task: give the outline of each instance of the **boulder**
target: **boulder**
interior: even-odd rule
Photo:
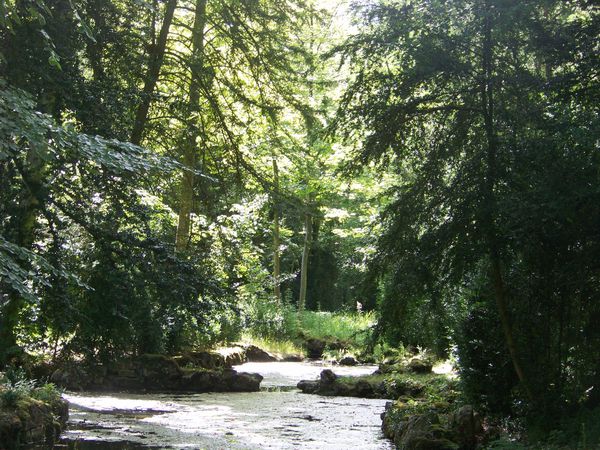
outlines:
[[[478,442],[484,432],[481,419],[478,413],[474,411],[473,407],[470,405],[465,405],[450,415],[449,420],[449,426],[454,435],[454,440],[464,449],[472,449],[476,448]]]
[[[247,362],[271,362],[278,361],[276,357],[261,349],[253,345],[249,345],[246,349],[245,353]]]
[[[366,398],[380,398],[384,392],[384,386],[380,382],[375,383],[369,380],[365,379],[340,378],[328,368],[322,371],[318,380],[302,380],[296,385],[303,393],[327,396],[344,396]]]
[[[124,373],[121,376],[121,382],[126,385],[121,388],[128,389],[135,389],[135,381],[139,380],[143,388],[150,390],[158,390],[169,389],[181,378],[183,374],[181,369],[174,359],[163,355],[145,354],[130,362],[135,371],[134,374]],[[133,387],[127,380],[127,379],[134,380]]]
[[[260,390],[260,384],[263,378],[260,374],[254,373],[250,373],[240,372],[235,375],[232,380],[230,387],[230,391],[237,392],[254,392]]]
[[[211,372],[202,370],[200,371],[195,371],[189,374],[183,376],[178,384],[180,390],[184,391],[197,392],[210,392],[214,385],[214,381]]]
[[[409,450],[457,450],[459,446],[445,437],[445,430],[441,427],[438,415],[434,413],[427,413],[410,416],[405,421],[401,421],[396,427],[393,439],[398,449]]]
[[[365,380],[360,380],[355,383],[353,390],[354,391],[352,396],[364,398],[373,398],[377,396],[376,392],[377,388],[371,383]]]
[[[345,356],[339,361],[339,365],[352,366],[354,366],[358,364],[358,361],[352,356]]]
[[[326,369],[321,372],[320,377],[320,382],[324,384],[329,384],[333,383],[337,379],[337,375],[331,370],[330,369]]]
[[[70,390],[78,391],[83,390],[87,387],[88,376],[85,370],[75,365],[71,365],[56,369],[51,375],[50,380],[52,383]]]
[[[203,369],[194,371],[183,376],[177,384],[177,390],[189,392],[251,392],[258,391],[263,377],[259,374],[239,372],[232,369],[214,370]]]
[[[407,370],[413,373],[424,374],[431,373],[432,371],[433,365],[430,361],[418,358],[414,358],[410,360],[407,366]]]
[[[302,380],[297,384],[297,388],[301,390],[303,393],[312,394],[316,393],[319,388],[319,381],[315,380]]]
[[[224,356],[215,352],[199,351],[201,352],[191,352],[172,358],[177,362],[180,367],[190,367],[207,369],[211,369],[213,370],[226,367],[228,366]]]
[[[65,400],[59,399],[48,403],[27,397],[19,399],[13,406],[2,408],[0,412],[0,445],[4,448],[17,448],[37,444],[45,444],[52,448],[53,444],[57,442],[61,431],[65,427],[68,417],[68,405]]]
[[[484,438],[484,432],[481,419],[471,406],[467,405],[449,414],[444,414],[434,410],[419,414],[407,415],[402,403],[388,402],[382,415],[384,435],[394,441],[398,449],[412,450],[431,449],[448,450],[452,449],[475,450]]]
[[[182,372],[178,364],[171,358],[167,356],[158,354],[143,354],[133,361],[133,365],[136,369],[136,373],[146,376],[155,374],[164,376],[168,378],[175,378],[180,376]]]
[[[225,363],[225,367],[230,367],[239,365],[244,364],[247,360],[246,351],[244,348],[237,346],[239,347],[232,347],[219,350],[219,353],[223,356]]]

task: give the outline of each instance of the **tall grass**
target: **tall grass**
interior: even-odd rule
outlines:
[[[322,312],[308,311],[298,312],[294,306],[286,304],[280,305],[268,301],[254,304],[248,312],[247,335],[272,341],[294,341],[309,338],[342,340],[355,347],[362,347],[370,333],[372,327],[376,321],[374,313],[368,312]]]
[[[50,404],[59,400],[61,396],[60,390],[54,385],[50,383],[39,383],[35,380],[28,379],[24,371],[20,369],[9,368],[5,373],[0,373],[0,408],[15,407],[20,400],[31,398]]]
[[[332,337],[339,340],[359,343],[363,343],[365,338],[376,321],[373,313],[345,312],[323,312],[305,311],[301,313],[297,312],[300,330],[309,337],[318,338]]]
[[[298,344],[290,340],[256,336],[251,333],[244,333],[241,338],[242,343],[254,345],[272,354],[277,354],[282,356],[287,355],[296,355],[305,356],[305,350]]]

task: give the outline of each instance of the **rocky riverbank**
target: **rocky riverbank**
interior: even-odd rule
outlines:
[[[486,439],[481,417],[470,405],[460,405],[460,397],[456,378],[450,374],[437,374],[432,372],[432,363],[426,358],[417,356],[407,359],[388,361],[372,374],[354,377],[339,376],[330,369],[323,370],[317,380],[303,380],[298,383],[298,387],[303,393],[330,396],[397,399],[387,403],[385,411],[382,415],[382,429],[386,437],[393,441],[398,449],[407,450],[471,450],[477,448]]]
[[[370,398],[394,399],[403,396],[418,397],[423,394],[428,385],[443,384],[447,381],[448,376],[432,374],[432,362],[419,358],[414,358],[410,360],[392,364],[382,364],[373,374],[356,377],[339,376],[330,369],[323,370],[317,380],[301,380],[297,386],[302,392],[309,394],[316,394],[326,396],[344,396]]]
[[[0,384],[0,449],[7,450],[21,448],[26,445],[43,444],[52,446],[57,440],[68,419],[68,403],[60,397],[59,393],[50,386],[37,388],[21,383],[16,385]]]
[[[71,362],[60,367],[52,373],[51,381],[59,386],[76,391],[86,390],[93,391],[120,391],[143,392],[147,391],[168,392],[250,392],[259,390],[262,376],[258,374],[238,372],[230,367],[238,360],[227,359],[221,354],[209,352],[196,352],[174,357],[148,354],[104,364],[80,364]]]
[[[403,400],[389,402],[382,416],[383,423],[382,428],[385,436],[393,441],[397,448],[403,450],[473,450],[479,447],[485,438],[484,430],[481,417],[469,404],[453,410],[448,403],[442,402],[438,405],[429,405],[425,408],[421,408]]]

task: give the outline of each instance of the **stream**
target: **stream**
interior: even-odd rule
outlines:
[[[169,394],[89,393],[67,393],[63,396],[70,402],[70,418],[67,429],[61,437],[62,448],[87,450],[164,448],[217,449],[325,449],[338,450],[359,448],[363,450],[393,449],[393,445],[382,436],[380,415],[383,411],[386,400],[343,397],[326,397],[301,393],[295,387],[300,379],[316,379],[327,365],[307,362],[272,362],[268,363],[247,363],[234,368],[239,371],[259,373],[264,376],[260,392],[244,393]],[[331,368],[339,375],[360,375],[372,373],[376,366],[337,367]]]

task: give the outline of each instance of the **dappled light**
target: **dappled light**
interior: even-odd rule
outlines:
[[[0,0],[0,450],[36,449],[125,450],[132,448],[283,449],[586,449],[600,445],[600,3],[587,0]]]

